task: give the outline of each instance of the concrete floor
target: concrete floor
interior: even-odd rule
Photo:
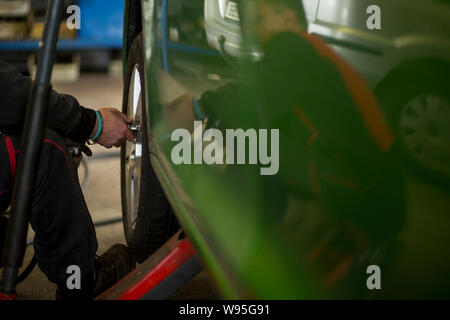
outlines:
[[[95,145],[92,149],[94,153],[93,158],[87,160],[89,171],[88,183],[84,191],[86,201],[94,222],[121,217],[120,188],[120,162],[118,149],[107,150]],[[81,105],[95,109],[103,107],[115,107],[121,110],[122,100],[122,79],[118,77],[112,77],[105,75],[83,75],[80,80],[74,83],[54,83],[54,89],[62,93],[66,93],[77,97]],[[28,279],[18,285],[19,299],[26,300],[51,300],[55,298],[55,285],[49,282],[37,266]],[[213,299],[219,297],[216,288],[207,273],[203,272],[174,295],[173,299]],[[100,255],[115,243],[125,243],[122,223],[96,228],[99,245],[98,255]],[[31,245],[26,251],[25,264],[29,262],[33,254],[33,249]],[[86,174],[82,167],[79,172],[82,182]],[[32,239],[33,233],[31,228],[28,237]],[[95,159],[100,155],[102,159]]]

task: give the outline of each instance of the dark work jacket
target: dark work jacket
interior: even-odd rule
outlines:
[[[0,212],[8,207],[11,196],[11,192],[14,179],[14,174],[17,164],[18,149],[20,144],[20,137],[22,133],[32,80],[27,77],[22,76],[20,72],[8,64],[0,61]],[[48,117],[48,128],[54,130],[61,136],[82,143],[86,142],[95,125],[96,119],[95,111],[81,107],[76,99],[72,96],[60,94],[52,90],[50,101],[50,105]]]
[[[22,132],[31,86],[31,78],[22,76],[20,72],[7,63],[0,61],[0,132],[12,135],[20,136]],[[52,90],[50,101],[50,105],[48,117],[48,128],[53,130],[63,137],[72,139],[72,140],[83,143],[87,140],[95,125],[96,119],[95,111],[80,106],[77,100],[73,96],[60,94]],[[0,153],[4,152],[0,149]]]

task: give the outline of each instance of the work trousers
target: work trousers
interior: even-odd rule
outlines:
[[[81,189],[75,164],[61,137],[53,131],[47,129],[38,166],[37,177],[30,218],[31,225],[35,233],[34,246],[35,253],[39,267],[52,283],[65,283],[67,279],[73,272],[73,266],[80,267],[81,276],[89,274],[92,270],[96,252],[98,247],[95,229]],[[6,211],[11,203],[12,193],[18,161],[20,157],[20,136],[0,134],[0,213]]]

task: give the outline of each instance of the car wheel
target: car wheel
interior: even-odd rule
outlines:
[[[144,78],[143,40],[141,34],[134,41],[129,53],[124,87],[123,104],[123,110],[133,121],[133,125],[140,128],[134,142],[126,142],[121,148],[121,193],[124,231],[127,243],[138,262],[142,262],[165,243],[179,228],[178,223],[156,175],[150,160],[147,119],[147,114]]]
[[[436,64],[428,64],[403,69],[390,77],[383,83],[377,91],[380,102],[384,109],[390,123],[402,145],[411,164],[429,177],[437,178],[446,181],[450,179],[450,88],[447,80],[450,76],[450,70],[448,66]]]

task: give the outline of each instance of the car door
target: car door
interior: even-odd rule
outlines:
[[[157,169],[159,178],[185,231],[196,246],[198,252],[217,280],[227,297],[244,298],[248,297],[287,299],[342,297],[357,298],[371,296],[365,285],[365,267],[382,261],[387,244],[370,243],[365,234],[346,221],[336,221],[333,213],[324,209],[320,200],[306,197],[292,196],[293,181],[280,181],[275,177],[261,175],[261,156],[252,161],[250,141],[260,141],[259,131],[245,137],[244,158],[229,165],[224,161],[208,162],[203,151],[214,143],[214,156],[226,157],[226,129],[241,129],[246,132],[251,129],[271,129],[260,126],[263,121],[257,100],[260,95],[254,59],[246,55],[238,58],[219,47],[217,42],[212,43],[205,32],[205,13],[204,0],[157,0],[153,11],[154,23],[151,35],[146,34],[146,47],[150,57],[148,65],[149,74],[146,79],[152,162]],[[310,31],[328,39],[336,51],[343,50],[345,58],[372,70],[378,57],[374,52],[365,30],[369,1],[305,0],[305,6],[310,24]],[[209,101],[217,112],[202,120],[202,108],[196,107],[196,102]],[[296,175],[295,161],[302,156],[298,150],[288,149],[285,154],[292,157],[292,173]],[[225,16],[231,21],[235,16],[226,1],[220,1]],[[244,42],[240,47],[243,53],[252,45]],[[209,129],[217,129],[209,138],[204,135]],[[387,12],[386,19],[394,19]],[[391,280],[395,287],[395,275]],[[369,4],[382,3],[376,0]]]

